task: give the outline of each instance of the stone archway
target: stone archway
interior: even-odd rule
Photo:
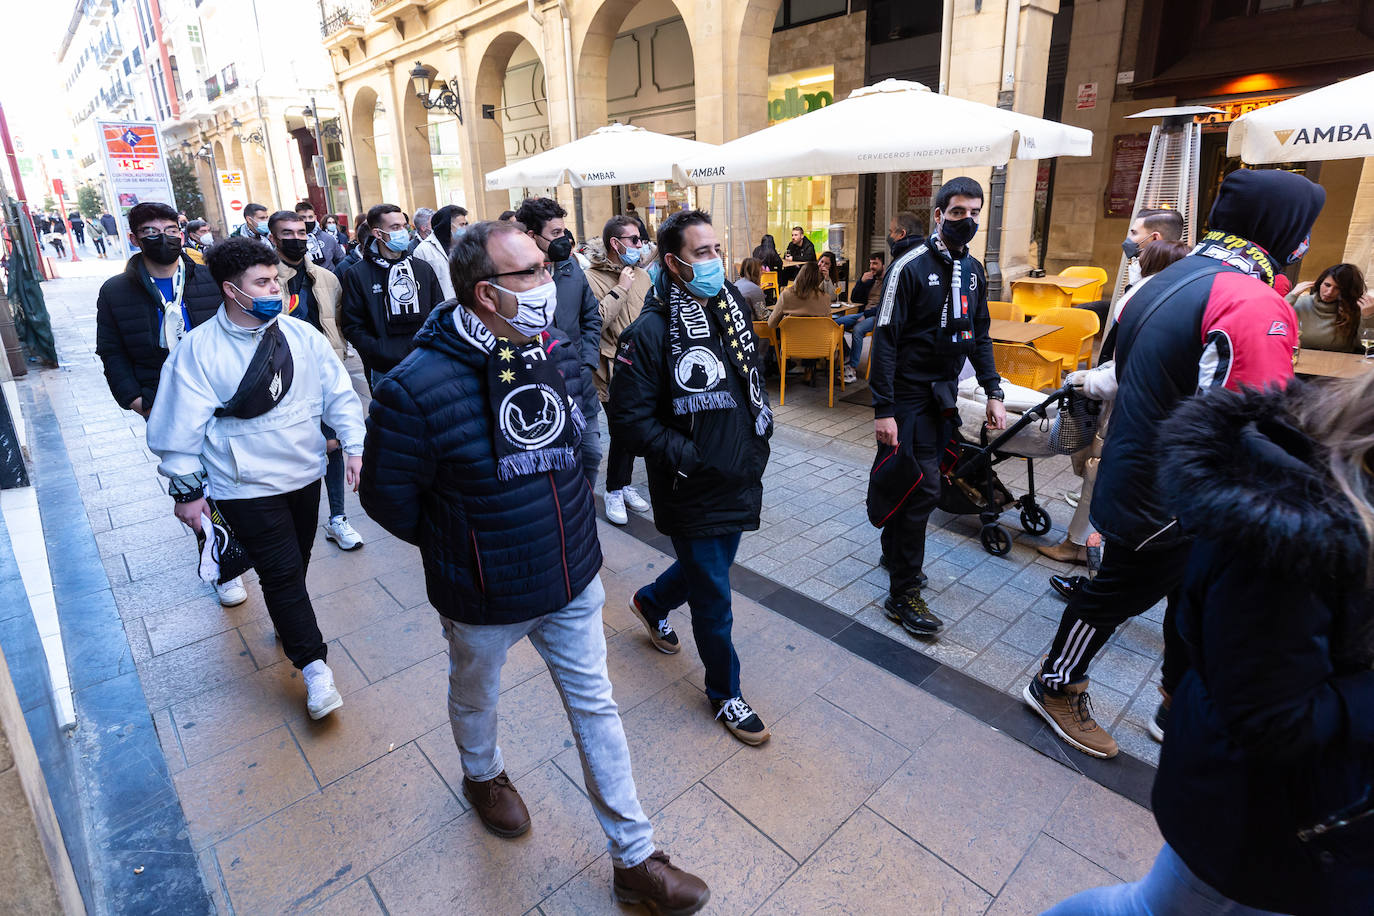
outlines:
[[[397,96],[401,101],[401,137],[393,139],[393,148],[398,156],[404,158],[403,174],[409,181],[406,197],[410,203],[410,211],[423,207],[435,208],[436,197],[433,176],[433,164],[429,139],[429,115],[419,98],[412,90],[408,68],[396,67],[393,77],[398,81]]]
[[[355,172],[356,196],[360,211],[355,217],[355,221],[363,218],[367,208],[381,201],[382,189],[374,128],[374,122],[378,99],[377,91],[369,86],[363,86],[357,90],[349,107],[353,161]]]
[[[471,180],[479,192],[478,196],[485,201],[485,218],[494,219],[510,204],[510,196],[507,190],[486,191],[485,186],[486,173],[549,147],[551,135],[547,94],[536,84],[536,71],[543,69],[544,63],[530,37],[517,31],[499,33],[488,45],[480,57],[473,100],[474,118],[478,123],[468,131],[473,166]],[[518,99],[522,103],[506,112],[507,78],[513,61],[530,63],[531,100]],[[494,118],[481,117],[484,105],[491,105],[496,109]],[[514,140],[515,146],[508,150],[508,140]],[[520,127],[508,135],[508,127]]]

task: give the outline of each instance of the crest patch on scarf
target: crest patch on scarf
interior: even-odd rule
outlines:
[[[756,361],[757,342],[752,331],[752,321],[726,287],[704,307],[674,284],[668,292],[669,322],[669,354],[672,365],[673,410],[678,416],[706,410],[734,409],[737,405],[728,383],[728,372],[735,371],[744,382],[750,398],[749,408],[754,419],[756,435],[764,436],[771,425],[772,416]]]

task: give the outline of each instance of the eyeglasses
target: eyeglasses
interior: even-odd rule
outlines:
[[[631,236],[626,236],[616,237],[621,240],[627,242],[637,245],[641,244],[645,240],[636,234]]]
[[[165,231],[161,231],[154,229],[145,229],[139,231],[136,237],[141,240],[151,241],[163,237],[174,239],[181,239],[183,232],[179,229],[169,229]]]
[[[495,273],[478,278],[478,282],[489,281],[499,277],[518,276],[524,276],[534,278],[538,278],[541,274],[546,277],[551,276],[552,262],[544,261],[540,265],[520,270]]]

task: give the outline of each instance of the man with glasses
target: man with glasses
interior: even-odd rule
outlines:
[[[148,202],[135,205],[129,212],[130,242],[137,248],[122,273],[105,281],[97,297],[96,346],[111,393],[119,405],[148,419],[158,390],[161,369],[168,355],[193,328],[214,317],[222,297],[207,268],[193,261],[184,249],[176,211],[164,203]],[[238,577],[216,587],[221,604],[232,607],[246,600],[247,593]]]
[[[582,358],[583,396],[580,406],[587,423],[582,446],[582,457],[588,485],[594,489],[602,454],[598,419],[599,405],[593,376],[598,368],[602,325],[600,306],[592,292],[582,269],[573,256],[573,243],[564,223],[566,212],[556,201],[548,198],[531,198],[524,201],[514,216],[553,265],[553,278],[557,291],[557,305],[553,324],[576,345]]]
[[[599,302],[602,325],[598,363],[595,379],[596,391],[602,406],[608,401],[613,362],[621,334],[640,314],[653,283],[643,267],[649,247],[634,216],[617,215],[608,220],[603,229],[602,239],[604,255],[595,255],[585,279]],[[612,436],[609,449],[604,500],[607,519],[618,526],[628,524],[627,506],[637,512],[647,512],[651,505],[631,485],[634,456]]]
[[[341,331],[360,356],[373,387],[412,350],[414,336],[434,307],[444,300],[443,292],[431,266],[408,253],[410,242],[406,214],[395,204],[378,204],[369,210],[367,216],[368,235],[360,240],[359,261],[348,268],[341,277],[342,292]]]

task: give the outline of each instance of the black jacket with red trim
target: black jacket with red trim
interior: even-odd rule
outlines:
[[[415,348],[374,390],[367,426],[360,497],[367,514],[392,534],[421,548],[429,601],[442,615],[468,625],[493,625],[520,622],[560,610],[590,584],[602,564],[592,497],[580,463],[569,469],[499,480],[493,442],[497,431],[488,405],[487,355],[461,337],[454,323],[454,301],[435,308],[415,337]],[[580,352],[556,333],[545,341],[554,345],[549,356],[564,377],[568,395],[579,404],[584,396]]]

